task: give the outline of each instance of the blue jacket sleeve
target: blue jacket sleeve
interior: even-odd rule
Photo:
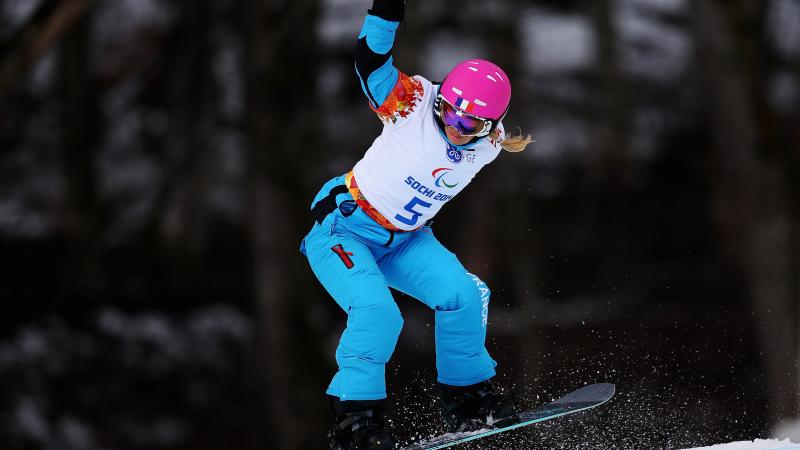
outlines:
[[[379,108],[384,102],[398,81],[399,73],[393,62],[391,52],[397,28],[404,15],[404,2],[400,0],[375,0],[372,8],[366,17],[362,28],[359,34],[355,54],[355,68],[363,90],[368,98],[373,109]]]

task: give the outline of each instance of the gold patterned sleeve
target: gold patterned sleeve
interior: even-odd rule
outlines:
[[[424,91],[422,83],[418,80],[411,77],[400,71],[397,82],[381,106],[377,108],[372,108],[381,120],[386,124],[393,124],[411,114],[419,104],[423,97]]]

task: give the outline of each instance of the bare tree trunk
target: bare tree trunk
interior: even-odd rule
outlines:
[[[66,187],[65,204],[60,219],[64,232],[82,246],[95,235],[100,220],[94,168],[98,126],[100,120],[93,83],[88,62],[89,30],[89,19],[84,15],[64,37],[58,53],[59,85],[59,102],[62,170]]]
[[[304,267],[297,247],[308,222],[298,220],[307,217],[308,199],[297,197],[303,191],[299,165],[313,158],[316,151],[315,133],[320,125],[315,115],[316,51],[317,43],[314,28],[319,8],[317,0],[304,0],[268,2],[249,0],[243,8],[246,41],[247,127],[249,154],[248,178],[253,287],[257,318],[256,375],[263,398],[263,416],[260,421],[272,432],[260,438],[269,448],[292,449],[317,447],[322,437],[304,433],[304,424],[316,416],[300,414],[309,409],[298,388],[302,362],[292,338],[299,339],[304,330],[291,325],[293,306],[299,304],[301,291],[297,275]],[[319,399],[325,391],[319,386]]]
[[[794,237],[792,244],[793,251],[791,259],[793,263],[792,279],[795,280],[792,298],[796,309],[795,320],[795,361],[800,361],[800,193],[800,154],[795,153],[788,158],[791,169],[789,176],[790,181],[789,192],[793,194],[790,235]],[[800,129],[790,126],[787,138],[788,148],[800,149]],[[800,415],[800,368],[795,367],[796,374],[795,381],[797,388],[795,398],[795,416]],[[800,123],[800,108],[797,108],[793,116],[793,120],[788,120],[790,124]],[[796,82],[800,85],[800,64],[796,64],[794,72]]]
[[[788,216],[787,230],[789,247],[788,264],[788,279],[793,280],[788,287],[788,300],[790,305],[794,310],[793,318],[794,322],[791,332],[793,336],[794,352],[787,360],[794,361],[792,368],[794,372],[794,392],[793,401],[791,407],[792,415],[797,421],[800,414],[800,369],[797,365],[800,360],[800,195],[800,177],[797,169],[800,164],[800,154],[789,158],[789,163],[793,164],[794,170],[790,170],[787,196],[789,197],[791,211]],[[794,130],[794,136],[788,136],[789,148],[800,149],[800,131]],[[800,114],[795,114],[796,118],[800,121]],[[797,77],[800,83],[800,73]]]
[[[616,49],[617,43],[617,34],[613,20],[615,2],[601,1],[593,3],[596,42],[598,43],[598,55],[597,88],[594,93],[598,100],[592,123],[596,124],[592,137],[593,147],[596,151],[589,152],[590,158],[597,158],[597,161],[592,161],[587,165],[590,193],[597,192],[596,186],[609,186],[616,191],[612,198],[620,198],[626,190],[627,178],[630,161],[630,147],[627,139],[630,120],[630,101],[625,81],[619,65]],[[590,217],[597,217],[597,209],[601,207],[595,195],[585,196],[593,203],[587,207],[591,212]]]
[[[208,181],[210,176],[214,126],[213,91],[213,81],[211,73],[212,49],[209,33],[212,25],[209,0],[182,0],[169,82],[170,126],[166,141],[167,166],[172,175],[167,182],[169,188],[161,219],[160,232],[167,246],[178,251],[175,255],[191,265],[198,264],[204,252],[206,240],[206,212]]]
[[[753,310],[758,314],[757,331],[764,351],[769,395],[773,414],[783,418],[792,412],[793,397],[784,390],[794,390],[792,379],[795,345],[793,333],[795,310],[791,296],[793,282],[789,265],[790,229],[786,220],[788,211],[786,181],[780,166],[764,160],[763,155],[757,154],[757,148],[765,146],[765,140],[759,136],[757,109],[749,96],[755,83],[753,71],[748,72],[744,61],[729,18],[725,14],[738,8],[725,8],[717,1],[692,2],[698,56],[701,66],[705,92],[708,97],[707,112],[712,134],[713,198],[713,221],[716,225],[722,251],[744,277],[744,281]]]
[[[742,238],[746,236],[753,222],[758,161],[755,154],[756,136],[752,106],[747,95],[748,85],[733,40],[732,31],[721,6],[715,1],[692,3],[698,60],[701,66],[704,91],[707,96],[706,112],[711,126],[712,148],[712,165],[715,170],[712,189],[713,206],[712,217],[725,245],[723,249],[727,256],[743,264],[747,261],[746,246]]]
[[[794,320],[795,350],[794,361],[800,361],[800,150],[800,127],[795,126],[800,122],[800,106],[795,105],[794,109],[787,114],[782,120],[781,135],[778,146],[784,151],[784,161],[783,167],[786,171],[787,190],[790,212],[788,216],[791,221],[789,225],[790,244],[792,251],[790,258],[791,264],[790,279],[794,280],[791,290],[791,303],[795,309]],[[783,61],[787,70],[794,78],[796,85],[800,85],[800,57],[795,57],[794,61]],[[795,365],[795,390],[794,415],[796,419],[800,415],[800,369]],[[782,0],[772,0],[763,8],[768,8],[774,3]]]
[[[791,154],[783,145],[775,127],[776,114],[767,103],[767,75],[770,68],[764,55],[766,44],[764,40],[768,3],[760,0],[743,0],[736,22],[743,29],[738,35],[737,46],[742,49],[746,73],[754,99],[755,123],[757,127],[757,146],[763,155],[758,188],[758,208],[751,240],[750,259],[759,270],[753,270],[753,298],[760,302],[763,308],[769,307],[767,314],[774,318],[766,346],[775,350],[774,361],[769,373],[777,401],[775,408],[780,417],[784,418],[796,414],[797,410],[794,400],[800,391],[800,386],[794,382],[798,371],[794,358],[799,350],[794,339],[798,325],[794,289],[795,271],[792,248],[793,211],[790,192],[795,164]],[[771,299],[777,306],[773,308],[765,299]]]

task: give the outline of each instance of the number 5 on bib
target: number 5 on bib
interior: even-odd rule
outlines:
[[[404,210],[409,212],[413,215],[409,218],[403,216],[399,214],[395,215],[395,219],[405,224],[412,226],[416,224],[419,218],[423,213],[419,212],[414,209],[417,206],[424,208],[428,208],[433,205],[417,197],[413,197],[409,203],[405,205]]]

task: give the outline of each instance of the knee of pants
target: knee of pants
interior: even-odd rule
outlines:
[[[378,363],[386,363],[392,355],[404,323],[401,313],[396,303],[391,302],[351,309],[347,328],[353,333],[353,337],[361,343],[367,351],[365,356]]]
[[[436,309],[444,311],[452,311],[470,309],[479,310],[485,313],[488,308],[491,291],[485,283],[478,277],[469,273],[465,273],[464,276],[455,277],[444,284],[437,294],[437,298],[434,301]]]

